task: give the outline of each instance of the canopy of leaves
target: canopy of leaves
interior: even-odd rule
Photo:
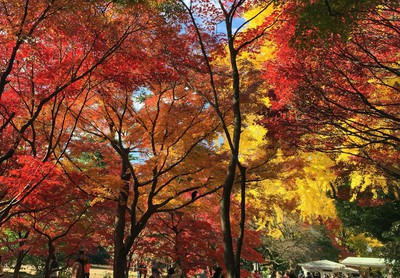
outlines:
[[[352,242],[351,249],[361,253],[362,242],[374,243],[371,234],[386,243],[388,248],[398,248],[399,194],[399,9],[396,1],[277,1],[110,1],[31,1],[14,0],[3,2],[0,8],[0,187],[0,240],[14,257],[29,253],[45,258],[59,251],[66,262],[84,241],[88,252],[99,246],[114,246],[115,270],[124,269],[128,252],[170,261],[179,261],[189,274],[218,262],[222,265],[223,252],[220,229],[231,236],[228,243],[241,242],[241,228],[245,232],[243,253],[235,263],[267,260],[274,267],[295,267],[295,262],[324,258],[336,260],[343,250],[337,245]],[[221,185],[229,220],[220,225],[217,214]],[[338,175],[349,177],[346,186],[331,183]],[[348,231],[341,228],[334,206]],[[238,30],[231,25],[242,16]],[[221,21],[225,21],[227,29],[220,33]],[[387,258],[398,259],[398,253],[392,252]],[[336,197],[335,202],[327,196],[327,192]]]
[[[265,66],[266,77],[272,86],[275,98],[265,120],[268,126],[274,127],[274,121],[281,120],[281,124],[287,125],[291,135],[305,134],[299,144],[305,148],[334,153],[340,152],[350,154],[347,158],[348,162],[358,162],[359,167],[364,167],[365,163],[370,163],[390,179],[398,177],[398,133],[399,127],[398,102],[398,64],[399,42],[397,34],[398,26],[398,11],[395,4],[368,9],[368,13],[357,21],[357,28],[352,28],[351,35],[346,42],[332,37],[330,46],[326,46],[323,41],[317,40],[312,43],[313,49],[305,51],[296,51],[288,45],[286,38],[294,35],[294,24],[299,21],[296,16],[289,15],[285,30],[280,27],[274,37],[275,42],[280,46],[276,53],[276,62],[267,62]]]

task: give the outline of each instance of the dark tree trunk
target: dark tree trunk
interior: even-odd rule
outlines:
[[[52,257],[55,253],[55,249],[53,245],[53,241],[50,240],[48,243],[48,257],[46,259],[44,271],[44,276],[45,278],[49,278],[50,276],[50,262]]]
[[[15,265],[13,274],[13,278],[18,278],[19,276],[19,272],[20,272],[23,260],[26,254],[26,252],[21,251],[19,252],[18,253],[16,263]]]
[[[225,20],[228,40],[228,46],[230,58],[230,64],[232,71],[231,77],[232,85],[232,97],[233,123],[233,133],[231,139],[231,157],[227,173],[224,184],[222,198],[220,204],[220,214],[223,237],[224,253],[224,261],[226,268],[228,278],[240,278],[240,263],[241,251],[244,234],[245,200],[244,196],[245,190],[246,177],[245,175],[246,169],[241,166],[238,159],[242,125],[242,120],[240,104],[240,76],[237,64],[237,55],[238,53],[234,46],[234,37],[232,33],[232,19],[230,14],[226,14]],[[230,217],[231,194],[235,181],[237,167],[239,167],[241,176],[241,188],[242,192],[240,228],[239,236],[237,242],[236,250],[234,250]]]
[[[129,250],[126,249],[124,242],[125,235],[126,217],[126,207],[128,196],[125,190],[129,190],[129,186],[127,182],[126,185],[121,190],[118,202],[118,205],[115,222],[114,241],[114,252],[113,275],[114,278],[125,278],[127,270],[126,271],[127,265],[127,257]]]
[[[19,273],[21,269],[23,261],[23,260],[28,253],[28,251],[23,251],[20,249],[22,251],[19,251],[17,257],[15,267],[14,266],[13,278],[17,278],[19,277]],[[25,241],[29,236],[30,232],[29,231],[24,234],[22,233],[24,232],[19,232],[19,238],[24,240],[19,240],[19,245],[21,249],[25,244]]]

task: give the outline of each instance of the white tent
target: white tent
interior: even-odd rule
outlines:
[[[348,273],[358,273],[358,270],[352,268],[346,267],[346,265],[339,263],[327,260],[320,260],[318,261],[313,261],[305,263],[300,263],[299,266],[302,267],[304,273],[311,272],[319,272],[322,278],[325,274],[333,273],[337,273],[339,272],[347,274]]]
[[[376,258],[358,257],[349,257],[341,261],[341,263],[347,266],[358,267],[356,268],[366,269],[366,272],[369,273],[369,268],[377,268],[384,269],[388,272],[387,276],[388,278],[392,277],[392,270],[390,265],[386,263],[384,259],[380,258]]]
[[[380,258],[376,258],[358,257],[347,257],[347,258],[341,261],[341,263],[347,266],[365,267],[380,268],[386,268],[387,266],[384,259]]]

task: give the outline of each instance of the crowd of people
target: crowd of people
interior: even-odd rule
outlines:
[[[151,275],[147,278],[180,278],[182,275],[182,268],[180,264],[176,263],[167,268],[161,265],[154,260],[149,268],[146,263],[142,261],[138,261],[135,265],[134,270],[137,271],[137,278],[146,278],[147,274]],[[89,256],[84,253],[85,252],[80,250],[72,266],[71,278],[89,278],[91,265]],[[301,270],[297,275],[295,271],[291,270],[292,271],[272,271],[271,275],[266,276],[270,278],[327,278],[326,276],[322,277],[319,273],[312,273],[308,272],[304,273]],[[49,278],[57,278],[60,268],[55,255],[53,255],[49,262]],[[225,278],[222,267],[215,266],[211,278]],[[258,270],[254,270],[252,278],[261,278],[266,277]],[[0,278],[4,275],[1,258],[0,254]],[[206,277],[208,276],[205,271],[204,273],[198,277]],[[333,277],[343,277],[339,274],[335,273]]]
[[[137,278],[146,278],[147,274],[150,274],[149,278],[165,278],[163,277],[172,278],[178,278],[182,277],[183,270],[179,262],[166,268],[155,261],[152,261],[151,268],[147,266],[145,262],[139,260],[135,265],[134,269],[137,273]],[[214,271],[211,278],[224,278],[223,269],[220,267],[214,267]],[[161,269],[167,270],[166,272]]]
[[[308,272],[304,273],[301,271],[296,275],[295,271],[273,271],[271,275],[270,274],[270,278],[338,278],[349,277],[351,276],[346,276],[341,273],[337,273],[327,274],[322,275],[318,272]]]
[[[148,278],[163,278],[167,275],[167,278],[180,278],[182,275],[182,268],[180,264],[176,263],[168,268],[167,269],[167,274],[163,273],[162,269],[156,261],[152,261],[151,272],[149,270],[146,264],[142,260],[135,265],[135,269],[133,269],[137,271],[137,278],[146,278],[147,274],[151,273]],[[84,253],[84,251],[79,251],[74,262],[73,262],[71,270],[71,278],[89,278],[91,265],[90,261],[89,256]],[[49,267],[50,278],[57,278],[60,268],[57,259],[55,255],[50,258]],[[221,267],[214,267],[214,273],[211,278],[225,278]],[[0,268],[0,276],[2,276],[2,268]],[[0,258],[1,261],[1,255]]]
[[[168,268],[167,273],[167,277],[170,278],[177,278],[181,277],[182,273],[182,269],[179,263],[176,263],[175,265]],[[147,271],[147,266],[143,261],[139,261],[141,262],[138,262],[136,267],[137,273],[138,278],[146,278],[148,270]],[[153,261],[151,268],[151,274],[149,278],[161,278],[162,274],[162,271],[159,264],[155,261]]]
[[[289,271],[273,271],[271,275],[271,278],[298,278],[298,277],[295,273],[295,271],[291,270]],[[303,278],[305,276],[299,276],[299,278]],[[309,278],[308,276],[307,278]]]

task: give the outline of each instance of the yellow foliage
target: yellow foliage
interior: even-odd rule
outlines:
[[[254,115],[247,117],[246,128],[243,129],[241,136],[240,151],[241,155],[239,159],[241,163],[246,163],[246,164],[254,158],[258,156],[262,147],[266,144],[265,137],[267,130],[261,126],[256,123],[257,117]]]
[[[377,197],[376,189],[383,190],[383,192],[388,193],[389,187],[387,183],[387,179],[380,174],[375,167],[366,164],[362,169],[354,169],[349,176],[350,180],[350,187],[356,192],[362,192],[368,189],[372,193],[374,198]],[[350,154],[341,153],[336,160],[338,162],[344,162],[347,164],[355,164],[358,162],[352,162]],[[358,196],[354,195],[350,201],[354,201],[354,199]]]
[[[329,168],[336,163],[326,155],[317,153],[301,153],[294,156],[288,156],[279,151],[276,157],[265,166],[267,178],[257,183],[249,185],[247,191],[247,201],[257,213],[253,221],[260,228],[270,223],[283,223],[286,214],[295,212],[299,214],[302,221],[313,222],[318,216],[327,219],[337,218],[334,203],[327,195],[331,188],[330,183],[335,180],[336,176]],[[257,116],[246,116],[244,129],[241,135],[240,154],[240,162],[247,167],[262,156],[269,142],[265,141],[266,129],[256,124]],[[255,69],[261,69],[262,63],[274,57],[275,45],[271,42],[263,41],[256,52],[251,50],[251,53],[241,52],[240,62],[250,62]],[[250,21],[243,34],[262,25],[265,19],[274,12],[276,8],[272,6]],[[275,238],[282,235],[280,229],[272,229],[273,225],[269,225],[268,233]],[[244,18],[251,19],[261,11],[257,8],[245,13]],[[217,142],[223,151],[230,147],[220,137]],[[260,98],[266,106],[271,106],[268,97]],[[214,61],[218,64],[230,64],[221,59]]]
[[[259,53],[256,54],[252,53],[247,53],[245,52],[241,54],[241,58],[246,60],[250,59],[255,67],[260,70],[262,63],[274,57],[275,45],[270,41],[263,41],[263,44],[260,46]],[[265,19],[273,13],[277,9],[271,4],[267,9],[262,12],[257,16],[256,16],[260,11],[260,7],[249,10],[243,15],[246,20],[252,19],[247,27],[247,29],[257,28],[262,25]],[[256,17],[253,19],[251,18]]]
[[[318,217],[326,218],[337,218],[333,201],[326,195],[330,190],[330,184],[336,177],[334,173],[328,169],[335,163],[329,157],[323,154],[315,153],[304,153],[297,157],[288,157],[278,156],[273,163],[292,163],[298,159],[303,160],[307,162],[301,169],[294,167],[281,172],[276,179],[268,179],[261,182],[254,188],[248,190],[249,203],[256,207],[260,212],[257,219],[253,219],[259,227],[263,227],[267,223],[279,223],[283,221],[285,214],[293,212],[297,212],[302,220],[311,222]],[[280,237],[280,230],[269,229],[270,235]],[[272,203],[266,204],[264,200],[276,200]],[[287,203],[292,204],[292,206],[284,207]]]
[[[376,173],[376,169],[371,167],[366,166],[362,171],[358,170],[353,171],[350,176],[351,180],[350,181],[350,185],[352,189],[356,189],[356,191],[362,192],[368,190],[373,194],[373,198],[378,198],[377,192],[376,192],[375,188],[379,188],[380,190],[384,190],[385,193],[389,193],[387,191],[389,187],[387,185],[387,180],[383,177]],[[357,197],[355,194],[351,200],[352,201]]]
[[[368,249],[371,247],[382,247],[383,245],[379,240],[369,237],[364,234],[356,234],[354,235],[349,235],[347,241],[348,244],[352,246],[352,250],[353,249],[359,254],[364,254],[368,253]]]

